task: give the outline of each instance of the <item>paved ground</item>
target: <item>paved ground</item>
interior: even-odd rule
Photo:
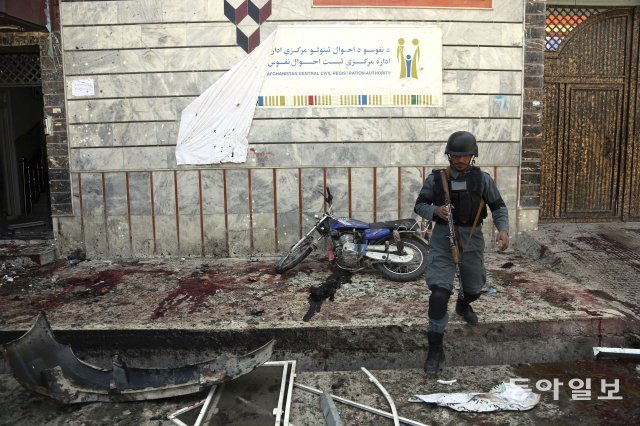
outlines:
[[[66,260],[40,267],[28,267],[4,263],[0,272],[0,343],[15,338],[26,330],[40,310],[46,310],[56,335],[86,359],[99,364],[117,350],[140,364],[159,362],[151,355],[170,342],[175,348],[172,361],[194,359],[211,352],[207,345],[239,351],[254,348],[271,336],[279,339],[274,358],[298,360],[298,382],[326,390],[343,378],[346,384],[332,391],[338,395],[388,411],[385,399],[358,368],[366,365],[387,388],[399,406],[400,415],[429,424],[633,424],[640,414],[639,375],[635,362],[589,361],[591,346],[637,345],[637,297],[630,285],[638,288],[636,247],[640,247],[640,227],[625,225],[623,231],[615,224],[581,228],[581,234],[565,226],[552,226],[520,238],[524,256],[487,252],[488,293],[475,304],[482,324],[471,329],[452,313],[446,344],[448,360],[441,377],[459,380],[451,387],[426,379],[419,368],[425,353],[426,303],[428,295],[423,282],[395,283],[382,279],[373,272],[349,276],[337,272],[323,262],[311,261],[284,275],[275,274],[274,259],[245,260],[165,259]],[[63,407],[44,397],[30,395],[9,376],[0,374],[0,424],[169,424],[165,415],[202,397],[198,395],[144,403],[92,404]],[[532,381],[558,379],[564,383],[556,400],[550,392],[542,392],[542,402],[530,412],[482,414],[457,413],[452,410],[405,402],[414,393],[484,391],[513,377],[526,377]],[[295,389],[291,415],[293,425],[322,424],[316,396]],[[589,401],[572,401],[567,382],[574,378],[592,378],[592,394]],[[339,406],[347,424],[390,424],[360,410]],[[601,400],[601,379],[619,379],[621,400]],[[191,344],[197,353],[186,355]]]

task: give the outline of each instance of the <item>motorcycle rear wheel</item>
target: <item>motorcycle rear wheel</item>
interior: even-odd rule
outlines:
[[[385,277],[391,280],[400,282],[413,281],[423,276],[427,269],[428,263],[427,257],[429,248],[425,243],[419,240],[411,238],[401,238],[406,251],[408,248],[414,252],[414,258],[410,263],[395,264],[390,262],[384,263],[378,263],[373,266]]]
[[[312,239],[308,239],[304,241],[294,249],[295,245],[291,247],[287,253],[277,262],[276,267],[276,272],[281,273],[285,272],[293,268],[303,261],[314,249],[312,243]]]

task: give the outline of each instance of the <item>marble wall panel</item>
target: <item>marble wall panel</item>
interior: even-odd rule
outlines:
[[[253,145],[258,152],[271,151],[271,156],[260,159],[260,166],[273,167],[303,167],[316,166],[321,167],[326,165],[339,166],[391,166],[421,164],[432,164],[436,155],[439,154],[441,148],[438,144],[426,143],[376,143],[375,150],[356,144],[341,143],[335,144],[316,144],[306,143],[287,146],[283,144],[263,145]],[[442,140],[446,139],[453,131],[468,127],[457,127],[448,133]],[[247,161],[251,161],[250,155]]]
[[[522,47],[493,47],[468,45],[464,46],[455,45],[457,46],[443,46],[443,69],[472,69],[495,70],[512,70],[517,71],[522,70],[523,62],[523,51]]]
[[[70,50],[77,50],[96,49],[99,44],[97,37],[97,27],[66,27],[62,26],[62,34],[66,48]]]
[[[230,257],[236,257],[247,256],[252,254],[250,238],[250,218],[248,214],[229,214],[227,218],[228,220],[229,249],[230,253],[229,252]]]
[[[175,217],[176,210],[175,189],[174,173],[170,171],[156,171],[152,173],[153,183],[153,200],[155,215],[165,215]]]
[[[336,120],[336,130],[337,134],[336,139],[338,141],[381,141],[384,127],[389,124],[389,119],[383,118],[370,118],[366,119],[362,118],[356,118],[354,119],[342,119]]]
[[[87,258],[101,258],[109,256],[108,236],[105,225],[104,218],[85,217],[84,222],[84,234],[86,254]]]
[[[371,222],[374,220],[373,215],[373,168],[367,167],[351,169],[352,183],[352,214],[354,218],[366,222]]]
[[[349,168],[327,168],[326,174],[327,174],[326,184],[333,196],[333,211],[337,216],[348,217],[349,209]]]
[[[202,239],[203,228],[201,226],[201,219],[199,213],[197,214],[180,214],[179,219],[179,235],[180,247],[179,251],[182,256],[190,255],[201,255],[203,250]]]
[[[167,215],[155,214],[156,234],[156,254],[162,256],[175,256],[179,255],[178,244],[178,239],[176,221],[175,215]]]
[[[380,221],[393,220],[398,219],[398,199],[399,195],[398,176],[398,168],[394,167],[388,168],[376,168],[376,215],[375,220]]]
[[[287,250],[300,239],[299,224],[299,217],[298,212],[286,212],[284,213],[278,213],[278,251],[282,252]]]
[[[177,179],[178,209],[180,216],[186,215],[195,216],[200,214],[200,188],[198,171],[190,170],[181,170],[176,173]]]
[[[462,22],[443,22],[439,24],[442,29],[442,35],[443,45],[465,45],[488,46],[523,46],[523,28],[522,23]]]
[[[440,21],[444,20],[469,21],[486,21],[521,22],[523,18],[523,6],[520,1],[506,0],[494,0],[493,9],[452,9],[430,8],[388,8],[384,7],[378,8],[374,7],[360,8],[311,8],[311,2],[304,0],[273,0],[273,21],[306,20],[340,20],[344,19],[373,20],[429,20]]]
[[[104,196],[106,204],[106,212],[109,217],[116,216],[126,216],[128,213],[128,206],[126,180],[125,173],[119,172],[114,173],[104,173],[105,187],[105,192]]]
[[[206,215],[215,215],[224,214],[224,185],[223,170],[201,170],[202,188],[203,212]]]
[[[320,168],[306,168],[301,170],[302,218],[302,230],[305,234],[309,229],[315,225],[315,220],[314,215],[319,214],[323,211],[324,200],[322,195],[324,188],[323,170]]]
[[[117,23],[134,23],[157,22],[161,22],[163,17],[163,9],[164,5],[160,2],[156,0],[138,0],[134,1],[123,1],[117,2]],[[194,3],[201,1],[199,0],[195,0]]]
[[[168,47],[187,46],[187,37],[188,27],[184,24],[171,23],[173,24],[149,24],[141,25],[140,30],[140,45],[147,48],[162,47]],[[131,47],[137,47],[138,45],[132,43]],[[181,20],[175,20],[172,22],[178,22]]]
[[[131,215],[131,225],[132,247],[133,256],[138,257],[149,257],[154,255],[153,248],[154,250],[153,233],[153,223],[151,217],[147,215]]]
[[[447,93],[467,93],[471,94],[475,93],[482,94],[492,93],[505,95],[512,94],[520,94],[522,86],[522,73],[519,71],[487,71],[465,70],[445,70],[443,73],[443,91]]]
[[[251,182],[252,210],[253,214],[274,213],[274,196],[273,173],[273,169],[253,169],[251,172]]]
[[[172,98],[123,98],[119,99],[108,99],[76,100],[68,103],[69,124],[76,124],[89,122],[94,123],[119,122],[165,120],[171,121],[178,118],[178,113]]]
[[[82,213],[85,218],[95,217],[100,219],[104,217],[104,207],[103,188],[102,173],[82,173],[80,183],[82,194]]]
[[[233,214],[241,216],[245,214],[248,218],[249,212],[249,193],[248,170],[227,170],[227,211],[230,215]]]
[[[156,122],[156,133],[157,141],[158,145],[170,145],[174,146],[177,144],[177,140],[179,129],[179,122]],[[175,149],[172,149],[173,153],[173,158],[175,161]]]
[[[442,29],[442,41],[443,45],[462,45],[485,46],[523,46],[523,26],[521,22],[509,23],[511,22],[479,22],[457,21],[448,21],[433,22]],[[264,36],[271,33],[279,25],[273,20],[265,22],[261,27],[261,36],[264,29]],[[381,25],[377,22],[369,22],[362,20],[355,25]],[[345,17],[345,11],[340,12],[341,8],[336,8],[337,14],[343,14],[335,19],[344,21]],[[309,22],[293,21],[290,24],[306,24]],[[387,13],[387,9],[380,13]],[[449,12],[450,17],[454,16]],[[390,19],[385,16],[385,20]]]
[[[224,21],[226,18],[224,14],[224,3],[217,0],[207,0],[207,20],[212,21]]]
[[[446,97],[446,115],[449,117],[474,117],[503,118],[519,118],[521,115],[521,109],[522,97],[519,95],[452,95]]]
[[[216,214],[205,214],[202,219],[204,227],[204,256],[227,257],[226,235],[227,233],[224,222],[224,215]]]
[[[519,179],[519,167],[497,167],[495,173],[495,177],[494,179],[504,200],[508,207],[514,209],[517,205],[517,198]]]
[[[228,21],[226,22],[220,22],[194,23],[188,24],[186,34],[186,46],[208,46],[231,45],[236,44],[236,26],[232,23]]]
[[[478,141],[519,141],[521,133],[520,119],[503,119],[501,120],[475,119],[470,121],[470,127],[467,129],[474,134]]]
[[[400,218],[418,218],[417,214],[415,214],[413,210],[415,203],[423,184],[425,177],[422,173],[426,174],[430,173],[431,168],[415,167],[401,167],[401,183]]]
[[[208,0],[191,0],[187,2],[177,2],[170,0],[160,0],[158,7],[160,7],[162,11],[162,20],[165,22],[181,22],[202,21],[204,17],[208,14]]]
[[[424,141],[426,136],[426,127],[428,122],[424,119],[410,118],[405,119],[401,118],[389,118],[384,120],[383,128],[381,136],[383,141]]]
[[[278,233],[279,247],[281,250],[287,248],[298,240],[300,224],[299,217],[299,186],[298,169],[278,169],[276,172],[276,183],[278,219]]]
[[[103,2],[60,2],[60,17],[62,25],[102,24],[110,24],[117,23],[117,9],[118,1],[105,1]]]
[[[380,126],[382,134],[381,136],[384,141],[433,141],[446,140],[451,133],[457,130],[467,128],[472,125],[473,120],[458,118],[425,120],[416,118],[407,119],[397,118],[392,119],[379,119],[388,121]],[[249,137],[250,143],[254,145],[265,143],[284,144],[318,141],[328,142],[317,128],[321,127],[313,120],[304,120],[309,122],[309,135],[303,139],[289,136],[286,129],[294,122],[303,120],[283,120],[278,120],[277,125],[284,127],[281,131],[277,130],[275,120],[254,120]],[[487,126],[502,129],[506,129],[509,133],[513,123],[519,123],[519,120],[483,119]],[[489,96],[482,99],[492,105],[496,103],[496,96]],[[502,140],[492,134],[486,134],[486,140]],[[504,100],[500,98],[500,102],[506,102],[507,115],[512,107],[508,105],[511,99]],[[343,121],[352,121],[343,119],[328,120],[322,119],[322,123],[329,121],[336,123]],[[273,136],[269,136],[271,131],[280,132]],[[370,137],[366,131],[364,137]],[[344,146],[342,143],[334,146]],[[374,121],[373,127],[377,127]]]
[[[143,74],[111,74],[109,75],[94,75],[66,77],[67,98],[70,100],[75,99],[80,99],[85,100],[95,98],[106,98],[123,97],[123,88],[127,87],[126,96],[144,96],[143,87]],[[93,96],[74,96],[72,92],[72,82],[79,79],[89,79],[93,80],[95,92]],[[152,92],[145,95],[152,95]]]
[[[153,122],[135,122],[131,123],[114,123],[113,127],[116,134],[116,144],[122,146],[156,145],[158,141],[156,132],[157,128],[157,123]]]
[[[129,184],[129,199],[131,215],[146,216],[151,216],[151,185],[150,172],[128,172]]]
[[[114,146],[117,142],[118,139],[113,127],[114,125],[110,123],[102,124],[93,124],[72,124],[68,125],[69,146],[72,148],[81,147],[101,147]]]
[[[203,216],[204,234],[204,252],[205,256],[223,257],[227,257],[225,220],[224,215],[218,214],[207,214]]]
[[[147,72],[182,71],[186,69],[193,71],[212,71],[227,70],[246,54],[239,46],[221,46],[219,47],[196,47],[174,48],[122,50],[74,51],[64,51],[64,59],[68,70],[67,75],[86,75],[116,73]]]
[[[108,216],[106,223],[106,229],[109,255],[118,257],[133,256],[129,239],[129,227],[128,218],[124,216]]]
[[[171,146],[159,146],[155,147],[139,147],[123,148],[123,168],[131,170],[146,170],[163,169],[175,167],[175,148]]]
[[[81,253],[85,253],[85,242],[84,237],[78,216],[69,216],[67,217],[60,216],[52,218],[55,241],[58,255],[66,255],[76,252]]]
[[[275,225],[273,213],[258,213],[254,212],[253,217],[253,226],[254,254],[272,254],[277,253],[275,237]]]
[[[66,75],[75,75],[120,72],[121,61],[119,51],[110,51],[67,51],[63,52],[63,60],[65,64]]]
[[[288,124],[290,128],[291,136],[291,140],[302,142],[311,141],[330,142],[337,141],[337,123],[332,120],[319,119],[315,120],[291,120]]]
[[[199,96],[202,92],[199,87],[199,73],[185,72],[175,72],[171,73],[160,73],[144,74],[141,79],[141,91],[145,91],[142,96],[190,96],[195,97]]]

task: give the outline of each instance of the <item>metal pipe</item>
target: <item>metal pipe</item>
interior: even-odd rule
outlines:
[[[331,394],[329,394],[332,398],[332,399],[341,403],[355,407],[381,416],[389,419],[393,419],[393,414],[362,404]],[[320,396],[323,392],[319,390],[296,382],[293,386],[298,388],[314,394]],[[406,424],[412,426],[427,426],[426,424],[402,417],[398,417],[398,419],[401,423]]]
[[[374,375],[368,371],[365,367],[361,367],[361,370],[367,374],[369,378],[381,391],[389,403],[392,411],[393,416],[394,426],[399,426],[398,413],[394,401],[390,395],[380,382],[376,379]]]

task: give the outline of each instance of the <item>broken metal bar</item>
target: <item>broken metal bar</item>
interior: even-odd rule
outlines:
[[[213,396],[216,390],[216,385],[212,386],[205,400],[198,416],[193,426],[200,426],[207,411],[211,402]]]
[[[289,421],[293,391],[294,382],[296,374],[296,360],[292,361],[288,361],[290,369],[289,373],[288,384],[286,395],[287,395],[287,400],[285,406],[285,412],[283,426],[289,426]]]
[[[330,395],[334,400],[342,403],[348,405],[370,412],[389,419],[393,419],[393,414],[353,401],[331,394]],[[314,394],[320,396],[322,393],[322,391],[315,388],[298,383],[295,383],[294,386],[298,388]],[[426,424],[402,417],[398,417],[398,419],[401,423],[406,424],[412,426],[428,426]]]
[[[393,416],[394,426],[399,426],[398,413],[394,402],[392,398],[380,382],[376,379],[374,375],[368,371],[365,367],[361,367],[361,369],[369,378],[380,390],[388,401],[392,411]]]
[[[320,400],[320,406],[327,426],[343,426],[339,413],[332,398],[330,394],[326,392],[322,392]]]
[[[640,359],[640,349],[619,348],[605,347],[593,347],[594,357],[597,358],[623,358]]]

